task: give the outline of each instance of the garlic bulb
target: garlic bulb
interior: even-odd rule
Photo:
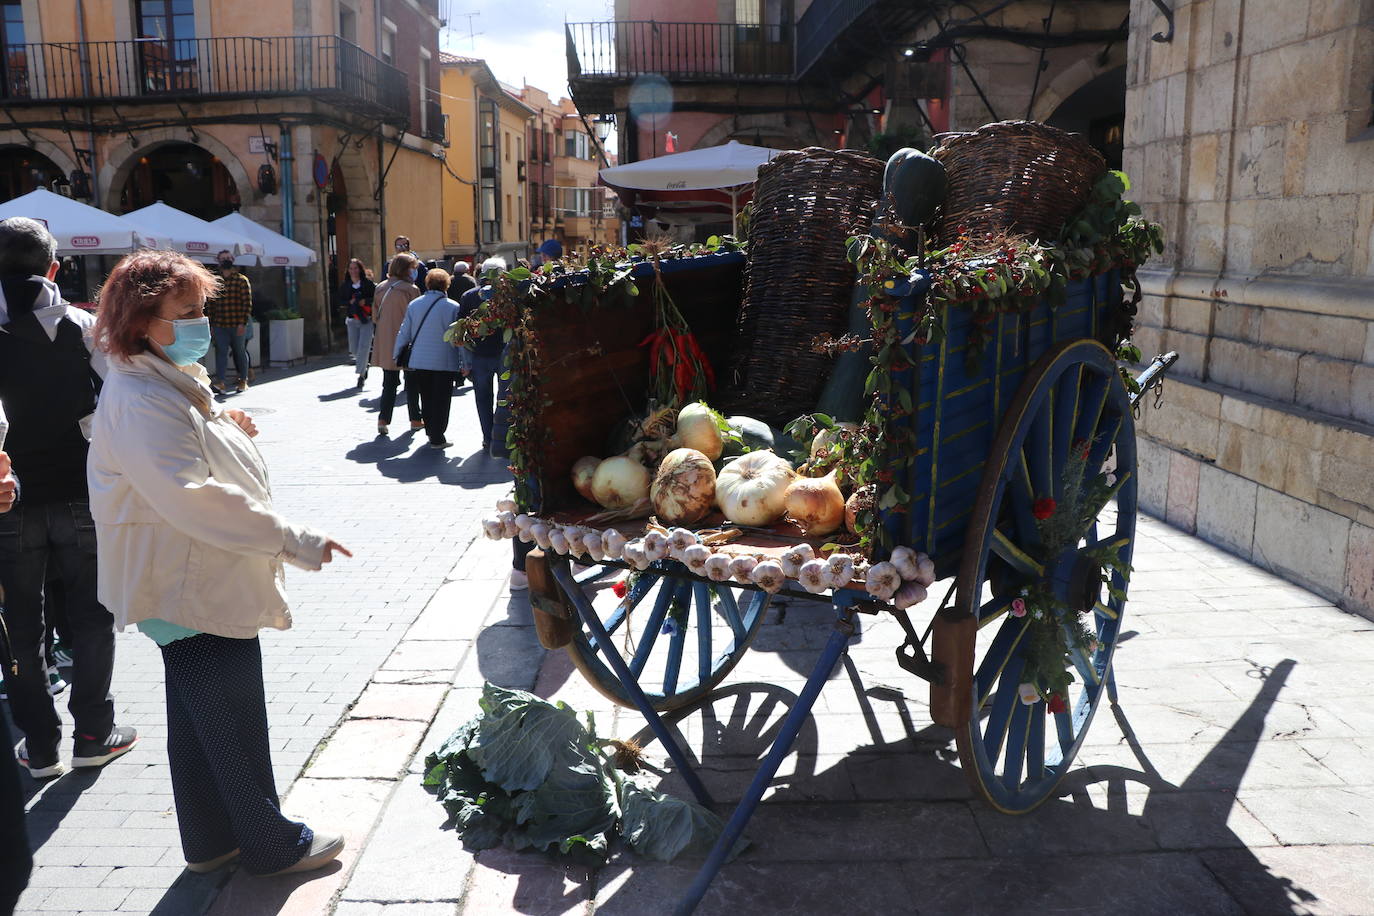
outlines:
[[[844,522],[845,502],[836,481],[836,471],[819,478],[798,478],[791,483],[785,492],[784,501],[787,517],[809,535],[825,535],[836,531]]]
[[[612,528],[606,530],[602,536],[602,544],[606,559],[617,560],[623,557],[622,551],[628,540],[619,530]]]
[[[901,578],[896,568],[889,562],[880,562],[869,568],[866,574],[866,589],[869,594],[880,600],[886,601],[892,597],[901,585]]]
[[[546,523],[541,521],[531,525],[530,532],[537,546],[542,550],[546,551],[550,549],[550,539],[551,527]]]
[[[648,531],[643,539],[645,553],[651,563],[664,559],[668,555],[669,549],[668,538],[658,531]]]
[[[628,563],[641,571],[647,568],[650,562],[646,554],[643,540],[636,539],[625,543],[622,552],[622,558]]]
[[[916,552],[907,546],[898,546],[892,550],[889,560],[904,580],[914,580],[918,579],[919,569]]]
[[[770,594],[775,594],[784,586],[787,578],[781,565],[776,560],[765,560],[758,563],[754,568],[751,574],[751,581]]]
[[[584,555],[585,549],[583,539],[588,529],[578,526],[570,526],[563,529],[568,542],[570,555],[579,557]]]
[[[855,576],[855,565],[851,556],[843,553],[834,553],[826,561],[830,574],[833,588],[841,588],[848,584]]]
[[[730,560],[730,567],[732,578],[741,584],[748,584],[752,581],[751,575],[758,562],[753,556],[739,556]]]
[[[690,571],[698,575],[706,575],[706,564],[712,555],[711,550],[704,545],[698,543],[688,547],[683,553],[683,561]]]
[[[903,584],[894,595],[893,600],[894,605],[900,609],[905,609],[925,600],[928,594],[926,588],[914,581],[908,581]]]
[[[814,551],[810,544],[803,543],[788,549],[780,559],[780,564],[787,578],[796,578],[803,564],[815,558]]]
[[[700,543],[700,538],[695,532],[679,527],[671,530],[669,537],[670,557],[681,562],[685,560],[685,551],[692,546]]]
[[[549,539],[550,545],[554,552],[561,555],[567,555],[569,551],[569,542],[563,528],[555,528],[549,532]]]
[[[738,524],[757,526],[771,525],[779,520],[785,512],[784,496],[788,485],[795,476],[790,464],[784,459],[767,450],[758,450],[727,463],[716,478],[716,496],[718,504],[727,518]]]
[[[507,539],[513,538],[517,536],[519,532],[514,515],[509,512],[502,512],[498,517],[501,523],[502,527],[501,537]]]
[[[933,584],[936,578],[936,570],[934,560],[924,553],[917,553],[918,575],[914,578],[923,586],[928,587]]]
[[[487,517],[482,519],[481,524],[486,537],[493,540],[497,540],[501,538],[503,526],[499,518],[493,517]]]
[[[527,532],[530,527],[534,522],[536,518],[524,513],[520,513],[515,516],[515,522],[519,531],[522,535]]]
[[[829,567],[825,561],[813,559],[803,564],[798,574],[798,581],[807,591],[817,594],[831,587],[832,583]]]
[[[515,513],[518,507],[514,499],[508,498],[499,499],[496,505],[498,512],[508,512]]]
[[[719,554],[713,554],[706,560],[705,569],[707,577],[716,582],[723,582],[731,578],[732,572],[729,557]]]
[[[603,544],[601,536],[595,531],[589,531],[582,537],[582,545],[585,555],[594,561],[601,561],[604,557]]]

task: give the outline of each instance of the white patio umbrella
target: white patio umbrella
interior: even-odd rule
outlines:
[[[221,226],[217,226],[160,202],[123,215],[124,219],[135,225],[141,235],[147,234],[157,238],[160,244],[152,246],[170,248],[202,261],[212,262],[219,251],[228,249],[234,256],[261,254],[261,244],[246,236]]]
[[[20,216],[32,218],[44,223],[57,241],[59,255],[107,255],[122,254],[140,247],[157,247],[165,240],[150,228],[146,230],[121,217],[44,189],[39,189],[0,204],[0,219]]]
[[[222,227],[237,234],[245,236],[259,243],[261,250],[257,255],[241,255],[235,260],[239,265],[248,266],[260,263],[264,266],[293,267],[305,267],[316,262],[317,258],[315,251],[238,213],[234,212],[215,220],[209,224]]]
[[[599,174],[603,183],[615,189],[632,202],[661,208],[666,211],[699,209],[703,206],[729,207],[733,231],[735,229],[739,204],[748,200],[759,167],[782,151],[743,144],[733,140],[723,145],[673,154],[602,169]]]

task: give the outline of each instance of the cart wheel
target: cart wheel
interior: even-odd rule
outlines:
[[[953,617],[937,620],[935,653],[950,674],[946,709],[963,711],[954,726],[962,765],[974,791],[1004,813],[1025,813],[1050,797],[1078,752],[1110,679],[1110,667],[1124,609],[1127,578],[1111,571],[1116,597],[1104,595],[1101,563],[1086,551],[1112,553],[1128,571],[1132,554],[1137,508],[1135,434],[1129,397],[1110,352],[1096,341],[1078,340],[1052,350],[1030,372],[1006,414],[994,444],[967,531]],[[1097,648],[1070,650],[1072,682],[1063,711],[1051,713],[1044,698],[1028,706],[1019,698],[1034,615],[1013,616],[1010,604],[1028,585],[1047,590],[1064,610],[1057,612],[1062,621],[1076,615],[1096,636]],[[1050,509],[1046,499],[1056,501],[1047,527],[1036,519],[1036,500],[1042,513]],[[1068,512],[1080,500],[1079,512]]]
[[[760,628],[771,597],[768,593],[727,584],[676,578],[669,574],[686,575],[685,566],[667,559],[642,572],[630,574],[628,592],[619,599],[610,588],[588,595],[605,628],[655,709],[663,712],[688,706],[700,700],[725,678],[744,654]],[[565,648],[577,668],[599,692],[622,707],[634,705],[607,663],[593,635],[581,621],[575,621],[571,642]]]

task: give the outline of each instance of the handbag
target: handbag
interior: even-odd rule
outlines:
[[[412,333],[411,338],[401,349],[395,359],[398,369],[409,370],[409,362],[414,342],[422,330],[430,312],[442,296],[435,298],[425,312],[417,329]]]

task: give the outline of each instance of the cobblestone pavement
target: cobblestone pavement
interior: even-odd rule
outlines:
[[[1002,816],[969,796],[949,734],[929,723],[924,685],[894,664],[898,627],[888,618],[869,619],[823,691],[815,712],[749,828],[753,846],[719,876],[699,913],[1055,913],[1168,914],[1374,913],[1374,712],[1374,625],[1157,521],[1142,518],[1125,636],[1116,657],[1121,706],[1100,714],[1059,797],[1024,818]],[[371,422],[347,390],[347,368],[334,366],[253,390],[276,414],[260,417],[283,508],[308,513],[367,555],[317,576],[292,575],[298,628],[268,638],[273,734],[287,810],[345,831],[351,844],[337,867],[309,876],[266,880],[231,871],[201,878],[182,874],[157,727],[162,718],[157,660],[148,644],[124,637],[117,684],[126,717],[155,738],[92,781],[60,780],[33,801],[40,869],[24,910],[364,916],[454,916],[460,914],[655,914],[668,912],[695,869],[644,861],[620,849],[601,870],[570,866],[539,854],[464,850],[437,802],[420,787],[421,759],[473,712],[482,681],[529,689],[596,712],[599,727],[622,737],[642,732],[638,714],[614,709],[583,682],[564,656],[538,647],[527,602],[505,591],[509,545],[472,539],[472,521],[500,492],[500,468],[482,459],[447,460],[364,439]],[[828,613],[794,604],[782,626],[770,617],[751,651],[707,706],[674,721],[718,801],[737,799],[828,633]],[[648,743],[650,765],[665,769],[661,747]],[[460,400],[454,416],[472,424]],[[686,791],[670,772],[665,787]]]

